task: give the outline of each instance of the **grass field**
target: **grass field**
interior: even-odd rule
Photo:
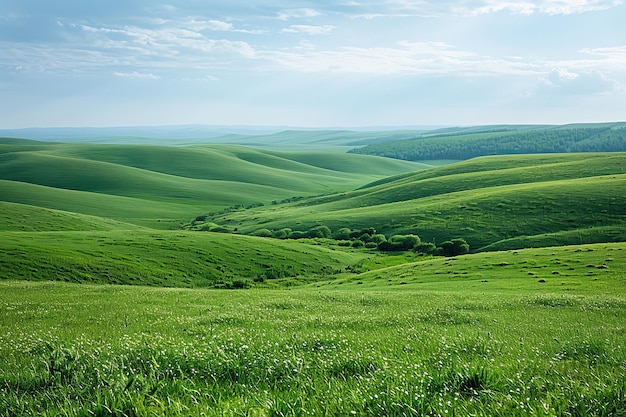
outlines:
[[[626,311],[624,244],[600,245],[469,255],[458,259],[424,260],[419,263],[372,271],[327,285],[313,284],[288,290],[193,290],[7,281],[0,283],[0,415],[19,415],[345,415],[618,416],[626,413],[626,350],[624,346]]]
[[[429,168],[427,165],[397,161],[376,157],[364,157],[329,151],[279,153],[225,145],[186,147],[175,147],[136,145],[63,144],[21,140],[1,139],[0,144],[0,192],[4,201],[109,218],[156,228],[167,228],[187,220],[196,213],[222,209],[233,205],[266,204],[276,199],[323,194],[356,188],[371,181],[400,173]]]
[[[419,164],[327,151],[263,151],[228,145],[203,145],[184,147],[62,144],[2,139],[0,153],[0,416],[299,416],[306,415],[471,416],[625,416],[626,407],[626,153],[483,157],[454,164]],[[390,253],[342,246],[332,239],[283,240],[250,236],[260,229],[304,229],[323,224],[333,229],[373,227],[384,234],[417,233],[425,242],[464,237],[476,253],[454,257],[431,257],[411,251]],[[327,131],[319,136],[299,132],[300,145],[325,143],[333,147],[349,136]],[[271,136],[277,145],[294,137],[295,132]],[[375,136],[355,135],[354,140],[377,141]]]
[[[304,281],[332,279],[339,272],[365,258],[368,254],[336,251],[321,247],[292,242],[274,241],[260,238],[227,234],[140,230],[121,230],[93,232],[3,232],[3,241],[0,247],[0,267],[3,279],[46,281],[54,280],[78,283],[116,284],[198,288],[205,287],[224,287],[274,286],[288,278],[289,285],[295,285]]]
[[[405,174],[371,184],[354,191],[300,201],[291,204],[267,207],[215,217],[211,221],[236,225],[243,232],[252,232],[261,226],[270,229],[291,228],[295,230],[305,230],[321,223],[335,230],[342,227],[359,228],[373,227],[386,235],[410,233],[418,234],[423,240],[435,243],[458,237],[466,238],[473,250],[500,244],[507,248],[530,247],[548,243],[550,235],[559,237],[551,240],[563,244],[591,243],[601,241],[625,241],[626,213],[626,155],[622,153],[610,154],[575,154],[484,157],[412,174]]]

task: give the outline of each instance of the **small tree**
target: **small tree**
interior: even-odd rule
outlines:
[[[282,228],[284,229],[276,230],[272,233],[272,237],[279,239],[287,239],[291,233],[292,231],[292,229],[288,228]]]
[[[311,228],[308,232],[307,231],[308,237],[315,238],[328,238],[330,237],[332,233],[329,227],[322,225]]]
[[[254,234],[255,236],[262,237],[272,237],[272,232],[268,229],[258,229]]]
[[[302,239],[307,237],[307,233],[306,232],[298,231],[293,231],[289,234],[288,238],[291,239]]]
[[[446,241],[441,243],[441,253],[445,256],[454,256],[461,255],[469,253],[470,248],[468,243],[464,239],[460,238],[457,238],[450,241]]]
[[[369,241],[374,243],[378,244],[387,240],[384,234],[375,234],[370,237]]]
[[[336,240],[348,240],[351,238],[351,234],[352,232],[350,228],[345,227],[339,229],[333,233],[332,237]]]
[[[354,248],[360,248],[364,247],[364,242],[360,240],[353,240],[351,246]]]
[[[408,234],[410,235],[395,235],[390,237],[388,241],[383,241],[378,244],[378,249],[382,251],[402,251],[411,250],[420,243],[420,238],[416,235]]]
[[[428,254],[434,254],[437,248],[435,244],[430,242],[422,242],[415,246],[414,250],[419,253]]]

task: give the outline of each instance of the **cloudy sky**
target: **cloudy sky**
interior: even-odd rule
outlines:
[[[3,0],[0,4],[0,128],[47,126],[112,126],[190,124],[307,126],[311,127],[370,126],[463,125],[507,123],[564,123],[626,120],[626,6],[622,0],[384,0],[294,1],[272,0]]]

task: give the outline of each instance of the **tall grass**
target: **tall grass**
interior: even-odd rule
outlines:
[[[626,319],[626,300],[620,287],[610,295],[602,292],[556,295],[542,288],[513,292],[484,291],[480,298],[463,282],[438,290],[410,290],[386,291],[309,289],[228,291],[182,290],[41,283],[1,283],[0,362],[0,415],[9,415],[271,415],[580,415],[622,415],[625,411],[626,354],[623,345],[623,324]]]

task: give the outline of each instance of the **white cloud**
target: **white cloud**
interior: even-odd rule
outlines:
[[[414,42],[402,41],[391,47],[344,47],[331,50],[304,50],[300,49],[292,51],[258,51],[256,57],[272,61],[280,67],[293,71],[310,72],[358,73],[375,74],[393,74],[438,75],[452,74],[480,76],[499,75],[519,75],[538,74],[538,70],[531,64],[514,60],[497,59],[458,49],[444,42]]]
[[[209,20],[207,23],[207,27],[212,30],[225,31],[229,31],[233,29],[233,25],[230,23],[220,21],[216,20]]]
[[[157,80],[160,78],[159,77],[153,74],[149,73],[142,73],[135,71],[129,73],[125,72],[116,72],[118,71],[112,73],[117,77],[131,79],[142,79]]]
[[[623,46],[595,48],[587,48],[580,51],[598,58],[600,59],[596,60],[601,63],[603,67],[615,71],[623,71],[626,66],[626,45]]]
[[[457,13],[463,14],[476,15],[506,11],[516,14],[530,15],[537,13],[553,15],[567,15],[584,13],[604,10],[619,6],[623,4],[623,0],[549,0],[517,1],[483,0],[477,1],[472,4],[460,6],[456,5],[451,5],[451,10]]]
[[[543,78],[542,83],[551,93],[557,93],[561,95],[590,95],[613,92],[619,90],[623,90],[624,86],[617,81],[609,78],[603,74],[597,71],[576,73],[564,68],[555,68]]]
[[[326,25],[319,26],[305,25],[292,25],[282,30],[283,33],[305,33],[311,35],[319,35],[331,33],[335,28],[334,26]]]
[[[206,76],[198,77],[186,77],[182,78],[183,81],[194,82],[213,82],[221,80],[219,79],[221,78],[211,75],[204,75]]]
[[[281,20],[288,20],[294,18],[307,18],[316,17],[321,15],[321,13],[313,9],[307,8],[303,8],[299,9],[292,9],[284,10],[280,12],[278,18]]]

